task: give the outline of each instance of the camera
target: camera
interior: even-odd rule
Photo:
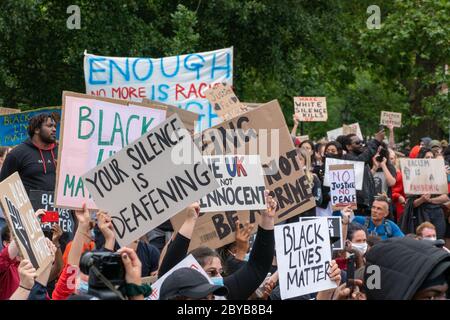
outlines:
[[[125,270],[121,256],[117,253],[105,251],[98,251],[90,252],[88,251],[83,254],[80,260],[80,271],[89,276],[88,285],[89,285],[88,294],[92,295],[102,300],[119,300],[120,298],[116,293],[109,289],[107,285],[103,282],[95,272],[93,266],[118,290],[125,284]]]

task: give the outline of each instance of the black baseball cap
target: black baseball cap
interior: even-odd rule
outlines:
[[[199,272],[194,269],[188,268],[180,268],[167,277],[161,285],[159,300],[168,300],[179,296],[194,299],[199,299],[207,297],[211,293],[217,296],[226,296],[228,293],[228,289],[224,286],[210,284],[208,280]]]

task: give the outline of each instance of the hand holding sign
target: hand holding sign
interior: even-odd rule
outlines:
[[[35,279],[37,275],[36,270],[30,261],[26,259],[23,259],[20,263],[18,268],[20,281],[19,286],[27,290],[31,290],[31,289],[34,285]]]
[[[248,221],[244,224],[242,228],[241,228],[239,219],[236,222],[236,253],[235,258],[239,260],[243,261],[250,247],[249,241],[251,234],[252,236],[252,231],[254,227],[254,224],[250,224]]]
[[[91,226],[91,218],[86,203],[83,203],[82,208],[81,210],[75,210],[75,214],[77,218],[78,222],[78,229],[80,229],[80,231],[87,232],[90,230]]]
[[[97,223],[98,227],[104,236],[106,240],[115,238],[112,222],[111,217],[106,213],[100,210],[97,214]]]

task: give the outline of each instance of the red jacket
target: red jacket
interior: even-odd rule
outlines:
[[[78,274],[79,268],[78,266],[73,266],[69,264],[66,264],[55,286],[55,288],[52,294],[52,300],[66,300],[70,296],[75,293],[76,283],[76,279]]]
[[[399,201],[399,197],[402,196],[405,200],[406,198],[404,191],[402,178],[402,174],[400,170],[397,170],[396,175],[396,182],[394,186],[392,188],[392,199],[396,209],[396,217],[397,221],[399,221],[404,211],[404,204],[400,204]]]
[[[20,281],[18,269],[20,262],[16,259],[11,260],[9,256],[8,249],[6,245],[0,253],[0,300],[5,300],[9,299],[19,286]]]

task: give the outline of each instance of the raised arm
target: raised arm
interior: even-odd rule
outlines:
[[[192,236],[199,214],[200,208],[199,203],[195,202],[187,208],[187,215],[185,221],[172,241],[167,245],[167,249],[164,256],[160,261],[161,261],[158,272],[158,277],[161,277],[172,268],[186,257]]]

